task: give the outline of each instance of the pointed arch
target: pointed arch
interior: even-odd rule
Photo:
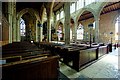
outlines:
[[[64,25],[62,21],[58,20],[56,24],[56,31],[61,23],[62,26],[62,30],[63,32]]]
[[[20,24],[20,19],[24,14],[29,13],[36,21],[35,22],[36,28],[35,26],[36,30],[36,38],[35,39],[37,42],[38,38],[37,39],[38,35],[37,24],[38,21],[41,21],[39,17],[39,13],[35,10],[32,8],[27,8],[23,9],[19,12],[17,14],[17,26],[16,24],[17,28],[17,41],[21,41],[20,32],[20,27],[19,22]]]
[[[46,17],[47,19],[47,15],[46,8],[44,6],[42,10],[41,22],[44,23],[44,22],[43,18]],[[44,16],[45,13],[46,16]]]
[[[98,10],[98,15],[96,16],[100,17],[100,15],[103,9],[109,2],[102,2]]]
[[[96,12],[91,8],[82,8],[82,10],[80,10],[77,16],[76,21],[78,22],[80,16],[86,11],[88,11],[92,13],[95,19],[96,19]]]

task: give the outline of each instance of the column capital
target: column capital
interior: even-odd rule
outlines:
[[[100,18],[99,17],[95,17],[95,21],[100,21]]]

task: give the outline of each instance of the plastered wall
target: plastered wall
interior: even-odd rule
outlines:
[[[100,41],[103,42],[107,43],[111,42],[111,37],[112,37],[113,43],[117,42],[115,40],[115,22],[114,21],[116,20],[114,20],[116,16],[118,13],[117,11],[113,11],[113,12],[108,13],[100,16],[100,24],[99,28],[100,34]],[[110,32],[113,32],[112,36],[110,34]]]

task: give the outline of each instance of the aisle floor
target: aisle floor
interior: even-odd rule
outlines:
[[[108,54],[107,54],[103,56],[99,59],[97,60],[93,63],[87,67],[83,69],[78,72],[73,69],[72,69],[63,63],[60,62],[60,70],[64,75],[70,79],[75,80],[73,79],[78,79],[82,78],[83,80],[83,78],[90,79],[94,80],[99,79],[103,80],[104,79],[120,80],[120,64],[118,64],[118,61],[120,61],[120,47],[114,50],[113,48],[113,51]]]

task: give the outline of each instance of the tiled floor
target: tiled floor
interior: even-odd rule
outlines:
[[[102,80],[102,78],[110,79],[117,78],[115,79],[120,80],[120,64],[118,64],[118,62],[120,58],[120,46],[118,50],[118,48],[112,52],[101,57],[102,58],[96,61],[94,61],[96,62],[90,65],[91,66],[84,68],[86,69],[81,70],[78,72],[72,69],[64,64],[60,62],[60,71],[69,78],[73,80],[73,79],[78,78],[80,78],[80,76],[84,76],[85,78],[89,78],[95,80],[99,78],[101,78],[101,79]]]

